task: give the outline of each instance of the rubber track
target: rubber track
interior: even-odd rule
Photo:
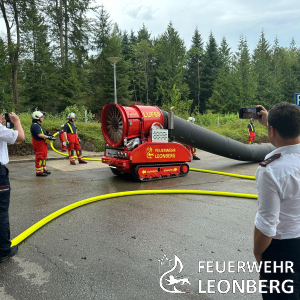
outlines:
[[[189,172],[189,165],[186,163],[168,163],[164,164],[153,164],[139,165],[135,165],[132,167],[131,168],[131,172],[135,180],[143,182],[146,181],[155,181],[160,180],[186,176]],[[147,168],[148,167],[161,167],[174,166],[175,164],[180,166],[185,165],[188,167],[188,172],[184,173],[185,174],[180,174],[177,176],[172,175],[168,177],[168,176],[157,177],[153,177],[151,180],[147,179],[141,179],[138,174],[137,169],[143,167]]]

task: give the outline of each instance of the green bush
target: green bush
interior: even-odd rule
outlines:
[[[218,124],[218,118],[214,115],[207,115],[203,116],[204,122],[201,124],[197,123],[197,118],[195,123],[212,131],[227,137],[238,141],[244,143],[248,143],[248,133],[247,126],[249,123],[249,119],[239,119],[237,115],[227,115],[223,116],[218,114],[219,120],[219,127]],[[254,124],[256,131],[255,143],[264,143],[268,142],[268,138],[267,131],[266,127],[262,126],[257,120]]]
[[[96,121],[95,119],[95,115],[90,112],[92,111],[88,111],[86,107],[85,106],[77,107],[76,104],[75,105],[66,107],[66,109],[60,113],[55,115],[50,115],[52,114],[47,115],[47,118],[53,120],[65,120],[64,123],[66,122],[67,118],[70,113],[75,113],[77,122],[85,122],[85,118],[87,121],[87,122],[91,122]],[[85,116],[85,111],[87,111],[87,113]]]
[[[77,126],[79,136],[82,140],[87,141],[94,143],[96,151],[104,151],[105,142],[102,135],[100,122],[99,124],[94,121],[90,121],[85,124],[85,122],[77,122],[77,118],[75,121],[76,128]],[[61,129],[61,125],[65,124],[67,122],[65,118],[60,115],[50,116],[50,117],[46,115],[42,124],[44,128],[52,134],[59,131]],[[30,131],[31,123],[32,125],[31,113],[23,113],[19,115],[25,134],[25,142],[31,144],[32,140]]]

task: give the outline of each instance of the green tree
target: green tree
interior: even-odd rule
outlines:
[[[255,96],[256,84],[253,71],[252,73],[251,60],[248,44],[246,39],[242,35],[239,40],[238,49],[234,55],[233,65],[234,69],[235,79],[235,84],[237,88],[237,97],[240,107],[245,107],[249,105],[253,105],[253,100]]]
[[[254,50],[253,57],[252,55],[253,74],[256,78],[257,88],[255,94],[254,103],[251,105],[258,104],[262,104],[266,106],[266,107],[270,107],[271,103],[272,91],[271,89],[272,85],[271,60],[271,54],[270,43],[266,40],[264,31],[262,30],[258,43]]]
[[[187,102],[183,101],[182,100],[182,96],[179,89],[176,88],[176,86],[175,84],[170,92],[170,100],[168,103],[164,103],[162,107],[162,110],[167,111],[169,111],[171,107],[174,107],[173,112],[174,110],[175,115],[190,115],[191,113],[192,100],[188,100]]]
[[[92,29],[93,27],[93,40],[92,38],[93,45],[93,49],[99,51],[97,52],[101,52],[104,47],[106,47],[109,41],[111,34],[112,26],[112,22],[109,14],[106,10],[102,4],[99,9],[96,12],[96,18],[93,22]]]
[[[174,28],[172,22],[170,22],[167,29],[157,40],[155,50],[156,62],[155,60],[156,68],[156,91],[155,95],[157,100],[158,105],[169,102],[171,97],[171,92],[175,84],[180,93],[183,100],[187,101],[189,93],[188,85],[184,81],[184,70],[186,49],[185,48],[184,42],[180,37],[178,32]]]
[[[47,36],[48,27],[45,24],[44,17],[40,14],[40,10],[36,3],[32,2],[27,7],[26,17],[24,17],[21,27],[23,40],[22,62],[22,66],[20,74],[20,80],[21,84],[20,91],[21,102],[32,109],[37,106],[41,108],[49,111],[46,105],[51,102],[51,108],[54,108],[57,101],[55,96],[58,86],[54,84],[59,82],[50,77],[52,73],[56,74],[57,70],[52,60],[52,56],[49,42]]]
[[[198,28],[196,28],[194,34],[192,38],[192,43],[191,48],[187,51],[186,69],[185,80],[189,86],[190,92],[189,98],[193,100],[193,108],[196,108],[199,112],[200,106],[200,99],[201,94],[200,93],[201,83],[200,83],[202,68],[203,63],[201,61],[203,53],[203,43],[202,38],[199,32]]]
[[[287,65],[287,56],[288,58],[287,52],[284,48],[279,46],[279,41],[277,37],[276,37],[274,41],[274,44],[272,48],[271,59],[271,70],[272,74],[271,89],[272,93],[271,94],[271,99],[270,104],[273,105],[284,101],[285,78],[285,72]]]
[[[128,33],[126,30],[123,32],[122,41],[122,53],[124,57],[124,58],[126,61],[130,59],[131,57],[131,47]]]
[[[144,40],[145,40],[149,43],[151,43],[151,35],[148,31],[148,30],[145,25],[144,23],[142,27],[138,32],[137,39],[138,44],[139,43]]]
[[[213,92],[213,87],[214,83],[217,78],[220,67],[220,58],[217,44],[212,32],[210,32],[209,39],[206,45],[205,51],[202,59],[203,65],[203,69],[201,79],[201,95],[200,112],[204,112],[207,108],[206,105],[208,100],[211,96]]]
[[[134,31],[132,30],[131,29],[130,38],[130,44],[132,45],[136,45],[138,41],[138,39]]]
[[[13,102],[11,80],[10,81],[11,75],[11,70],[9,61],[8,50],[6,45],[4,41],[0,38],[0,108],[3,109],[11,109],[10,105],[8,105],[8,104]]]
[[[18,77],[19,61],[21,42],[20,26],[21,20],[21,12],[22,6],[26,5],[25,0],[19,0],[21,1],[13,0],[1,0],[0,3],[1,12],[5,23],[7,36],[7,47],[10,65],[12,82],[12,87],[14,104],[18,104],[19,100],[18,93]]]
[[[104,42],[98,53],[89,59],[89,84],[92,92],[92,99],[89,103],[92,110],[100,109],[105,104],[114,102],[114,69],[110,62],[106,59],[109,57],[119,57],[123,58],[122,51],[122,35],[118,27],[115,25],[111,31],[106,30],[102,30],[103,35],[102,36]],[[116,64],[116,71],[117,91],[118,103],[122,104],[127,104],[127,99],[130,98],[129,88],[130,81],[128,73],[129,63],[123,59]]]
[[[139,95],[139,101],[144,102],[145,100],[148,106],[149,94],[149,70],[150,58],[153,52],[153,49],[147,40],[142,40],[135,46],[133,46],[134,50],[135,58],[135,66]]]
[[[81,66],[83,58],[87,53],[89,42],[89,32],[91,29],[86,14],[90,11],[95,10],[95,8],[91,6],[92,0],[51,0],[47,2],[45,9],[51,31],[54,44],[59,41],[60,56],[61,66],[63,67],[67,65],[70,57],[77,59],[77,63]]]
[[[283,92],[284,96],[284,100],[290,102],[294,102],[294,94],[299,92],[300,72],[300,49],[296,47],[296,44],[294,39],[292,39],[292,40],[289,47],[287,48],[286,53],[286,67],[284,71],[284,88]]]
[[[214,83],[212,96],[209,99],[207,103],[207,108],[212,111],[218,113],[228,113],[237,112],[239,107],[238,99],[237,94],[237,86],[236,86],[234,70],[232,66],[232,55],[231,50],[224,36],[220,45],[219,51],[220,55],[220,69],[217,78]]]

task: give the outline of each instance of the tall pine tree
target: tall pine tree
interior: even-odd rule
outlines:
[[[256,78],[257,87],[255,93],[254,103],[252,103],[252,107],[255,104],[264,104],[267,108],[271,106],[272,89],[271,91],[272,84],[271,61],[271,54],[270,43],[266,39],[265,35],[264,30],[262,30],[258,43],[254,50],[252,58],[253,70],[253,74]]]
[[[206,46],[202,61],[203,63],[203,70],[201,78],[201,95],[200,112],[204,112],[206,110],[206,106],[208,99],[212,96],[213,90],[213,86],[218,74],[220,67],[220,57],[217,43],[214,37],[212,32],[210,32],[209,39]]]
[[[207,108],[214,112],[223,113],[234,113],[238,111],[239,104],[237,97],[237,88],[235,82],[235,76],[232,66],[232,55],[231,50],[225,38],[223,36],[219,50],[220,56],[220,69],[217,77],[214,83],[212,96],[209,99],[207,103]]]
[[[156,62],[155,60],[156,68],[156,79],[157,81],[156,86],[157,90],[155,94],[157,100],[157,104],[160,105],[165,104],[170,102],[173,88],[174,84],[178,90],[179,90],[181,94],[182,100],[187,100],[189,95],[189,90],[188,86],[184,81],[184,69],[186,49],[185,48],[184,42],[180,37],[178,32],[174,28],[172,22],[170,22],[167,29],[157,40],[155,50]]]
[[[193,100],[192,108],[196,108],[197,111],[199,111],[200,105],[201,94],[200,90],[201,86],[200,80],[201,80],[202,67],[203,63],[201,62],[203,53],[203,43],[202,38],[199,32],[198,28],[196,28],[194,34],[192,38],[192,43],[191,47],[187,53],[186,69],[185,80],[189,87],[190,91],[189,98]]]
[[[234,56],[234,62],[233,62],[235,78],[235,84],[237,88],[237,98],[239,103],[239,107],[245,107],[253,105],[253,101],[255,96],[256,82],[254,76],[254,72],[252,72],[251,59],[249,50],[248,43],[245,37],[241,36],[239,40],[238,46],[238,50],[236,52]]]

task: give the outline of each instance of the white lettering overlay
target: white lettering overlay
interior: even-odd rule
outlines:
[[[262,293],[267,293],[266,289],[264,292],[263,288],[268,281],[266,280],[259,280],[257,285],[256,280],[240,280],[242,281],[234,280],[231,281],[227,280],[218,280],[220,281],[212,280],[208,280],[205,282],[199,279],[199,286],[198,290],[199,294],[213,294],[217,293],[224,294],[228,293],[230,290],[234,294],[238,293],[236,292],[243,293],[252,294],[257,292]],[[282,284],[277,280],[269,280],[270,288],[270,294],[275,292],[280,293],[280,288],[282,291],[282,293],[288,294],[292,294],[294,291],[293,285],[293,280],[285,280]],[[204,290],[204,288],[206,282],[207,288],[208,289]],[[289,282],[292,285],[288,285]]]

